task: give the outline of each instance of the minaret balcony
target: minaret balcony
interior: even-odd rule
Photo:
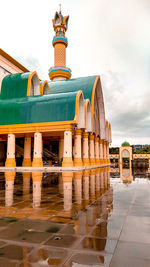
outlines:
[[[71,69],[66,67],[59,66],[55,67],[56,66],[52,67],[49,69],[49,73],[48,73],[51,80],[52,80],[57,77],[61,77],[66,79],[70,79],[72,74],[71,73]]]
[[[66,37],[62,36],[54,36],[52,43],[54,47],[57,43],[62,43],[66,45],[67,48],[68,44],[68,41]]]

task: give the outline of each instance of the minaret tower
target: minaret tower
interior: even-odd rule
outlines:
[[[59,13],[57,12],[56,11],[55,16],[53,20],[52,19],[53,24],[54,32],[55,30],[55,35],[52,42],[54,49],[54,67],[51,67],[49,70],[49,76],[52,81],[60,80],[64,80],[72,78],[71,77],[71,71],[70,69],[66,67],[66,48],[68,45],[68,41],[66,37],[65,36],[65,32],[66,32],[68,28],[68,24],[69,16],[67,16],[63,17],[63,16],[61,13],[61,4],[60,7]]]

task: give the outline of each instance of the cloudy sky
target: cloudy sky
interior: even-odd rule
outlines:
[[[113,146],[120,145],[125,139],[132,144],[143,143],[150,144],[150,43],[150,36],[149,32],[150,18],[150,0],[44,0],[28,0],[24,1],[16,0],[6,0],[1,2],[1,10],[0,21],[1,29],[0,38],[1,48],[19,61],[31,70],[37,70],[41,79],[48,79],[48,69],[54,64],[52,43],[52,39],[54,34],[51,21],[54,16],[56,10],[59,10],[59,3],[62,3],[62,15],[70,15],[68,32],[66,33],[69,43],[67,50],[67,67],[72,68],[72,77],[77,77],[97,74],[101,75],[105,105],[106,118],[112,123]]]

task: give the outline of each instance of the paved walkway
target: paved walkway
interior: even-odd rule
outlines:
[[[110,236],[117,239],[117,245],[113,253],[113,256],[111,262],[110,267],[150,267],[150,181],[144,179],[140,179],[127,186],[122,184],[114,183],[114,207],[113,212],[110,218],[110,223],[108,223],[108,238],[109,238],[109,230],[117,236]]]

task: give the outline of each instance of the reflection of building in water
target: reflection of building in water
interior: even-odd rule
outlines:
[[[95,188],[95,175],[96,177],[95,173],[95,169],[94,169],[90,171],[90,176],[89,180],[90,182],[89,181],[90,189],[90,199],[93,200],[95,199],[95,193],[96,195]]]
[[[14,184],[15,174],[16,176],[15,172],[5,172],[5,206],[8,207],[12,206],[13,204],[13,198],[14,188]]]
[[[88,170],[87,170],[83,172],[83,198],[84,206],[88,205],[89,203],[89,175],[90,171]]]
[[[72,211],[72,182],[73,174],[72,172],[68,173],[70,172],[66,173],[62,173],[63,187],[63,191],[64,197],[63,195],[64,205],[64,211],[69,212],[67,211]]]
[[[39,207],[41,202],[41,188],[42,190],[41,186],[42,176],[43,176],[42,172],[34,172],[32,173],[33,187],[33,207]]]
[[[121,164],[120,169],[120,178],[122,179],[123,183],[131,183],[133,181],[132,170],[131,165],[129,169],[123,169]]]
[[[74,180],[73,178],[74,186],[74,195],[75,203],[77,204],[77,208],[80,209],[82,206],[82,172],[75,172],[74,175]]]
[[[25,172],[21,175],[23,175],[23,198],[26,199],[29,197],[30,189],[30,181],[31,173],[29,172]]]

